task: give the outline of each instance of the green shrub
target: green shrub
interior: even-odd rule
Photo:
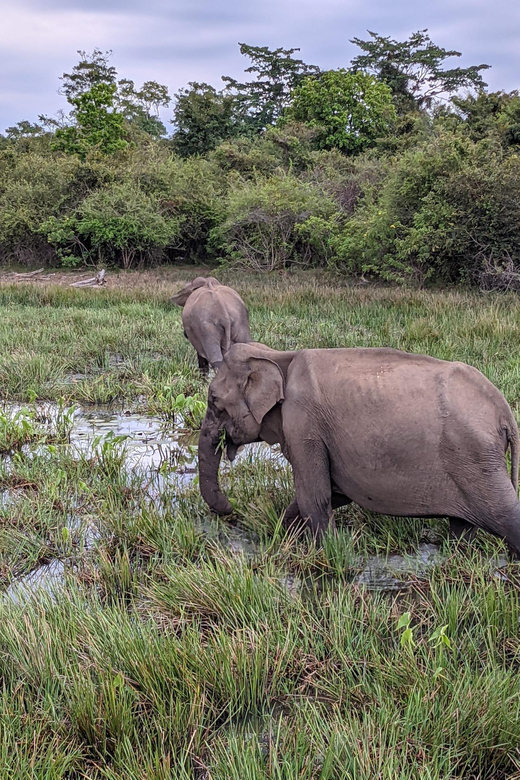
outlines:
[[[404,154],[392,167],[382,187],[375,188],[333,241],[336,265],[349,272],[373,273],[385,279],[423,283],[427,280],[454,282],[478,280],[480,271],[490,262],[499,265],[520,255],[520,162],[516,155],[507,155],[499,143],[488,139],[475,143],[457,134],[441,132],[436,138]]]
[[[270,132],[266,136],[252,138],[240,137],[227,140],[216,147],[210,156],[226,174],[238,174],[245,179],[254,178],[259,175],[268,176],[276,172],[284,163],[283,151],[272,141]]]
[[[166,247],[173,244],[179,232],[180,220],[162,214],[157,199],[149,196],[130,182],[116,183],[91,193],[72,215],[59,218],[50,217],[41,227],[49,242],[59,250],[64,258],[74,256],[73,251],[79,246],[81,259],[90,259],[100,263],[115,262],[128,269],[137,261],[141,264],[160,258]]]
[[[171,259],[183,262],[205,262],[211,254],[208,244],[211,231],[221,222],[224,216],[226,185],[225,177],[219,169],[212,161],[196,157],[184,160],[172,156],[167,163],[168,172],[166,186],[162,194],[161,206],[165,214],[179,221],[179,229],[174,252],[169,254]]]
[[[50,217],[60,212],[74,197],[74,187],[78,170],[82,164],[76,159],[57,155],[47,155],[30,152],[21,155],[11,148],[0,153],[0,262],[16,261],[25,264],[51,260],[54,253],[40,233],[41,224]]]
[[[304,265],[317,265],[325,263],[320,251],[321,240],[310,235],[319,223],[319,234],[323,235],[322,222],[332,216],[336,210],[333,200],[319,187],[299,179],[292,174],[279,174],[268,179],[263,179],[256,182],[243,182],[230,191],[227,218],[212,234],[213,241],[227,254],[230,263],[260,271],[269,271],[281,269],[293,263]]]

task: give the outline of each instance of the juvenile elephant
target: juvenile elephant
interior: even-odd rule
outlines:
[[[199,367],[203,373],[207,373],[208,365],[215,369],[220,366],[224,354],[233,343],[251,342],[248,313],[243,300],[233,289],[222,284],[212,277],[197,277],[174,296],[172,301],[183,308],[182,319],[185,334],[197,352]]]
[[[213,511],[227,515],[233,508],[219,489],[218,476],[223,430],[229,459],[233,461],[238,445],[259,441],[278,443],[293,468],[296,498],[285,512],[286,524],[301,517],[318,538],[331,523],[332,509],[352,501],[365,508],[388,515],[419,517],[448,516],[457,536],[478,526],[506,539],[513,549],[520,553],[520,504],[517,497],[519,442],[517,423],[502,393],[477,370],[469,365],[383,348],[321,349],[280,352],[255,343],[234,345],[225,355],[223,365],[209,387],[208,408],[199,440],[199,470],[201,495]],[[507,470],[505,452],[511,448],[511,477]]]

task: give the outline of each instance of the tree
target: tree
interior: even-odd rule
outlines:
[[[97,48],[90,54],[81,50],[77,51],[81,58],[80,62],[74,66],[71,73],[65,73],[59,78],[63,83],[58,93],[65,96],[69,103],[73,105],[73,101],[99,84],[116,84],[117,71],[114,66],[109,65],[108,61],[112,54],[111,50],[104,52]]]
[[[70,154],[77,154],[81,159],[85,158],[88,151],[94,148],[106,154],[110,154],[122,149],[128,144],[124,139],[124,117],[114,109],[116,85],[100,82],[93,85],[90,90],[70,99],[71,103],[74,107],[75,124],[68,127],[56,130],[54,148]]]
[[[173,146],[176,152],[185,157],[196,154],[203,154],[213,149],[222,141],[238,134],[241,124],[235,114],[235,100],[232,96],[218,92],[210,85],[206,83],[190,82],[187,88],[181,89],[175,96],[176,102],[173,123],[176,128],[173,139]]]
[[[412,34],[406,41],[400,42],[368,31],[372,40],[365,41],[359,38],[354,38],[350,40],[366,53],[353,58],[351,64],[354,71],[367,70],[388,85],[392,91],[398,109],[402,112],[411,108],[430,109],[435,101],[444,95],[450,97],[462,88],[481,90],[487,86],[479,72],[491,67],[485,64],[463,68],[443,69],[443,62],[450,57],[460,57],[461,53],[454,50],[449,51],[434,44],[425,29]]]
[[[355,73],[340,69],[323,72],[319,78],[308,78],[294,91],[292,104],[284,116],[284,121],[293,120],[303,122],[317,130],[315,144],[321,149],[337,148],[349,154],[356,154],[374,143],[377,138],[386,133],[395,117],[395,113],[390,88],[370,75],[361,72]]]
[[[11,140],[18,140],[21,138],[30,138],[39,136],[44,132],[42,126],[30,122],[26,120],[22,120],[13,126],[6,128],[6,136]]]
[[[136,126],[153,137],[158,138],[166,134],[166,128],[158,116],[160,107],[167,107],[171,101],[167,87],[155,81],[146,81],[140,89],[136,89],[134,82],[129,79],[122,79],[117,82],[118,88],[116,98],[118,109],[124,116],[127,122]]]
[[[479,140],[490,135],[497,135],[505,146],[520,144],[520,96],[516,90],[509,93],[501,92],[494,92],[490,93],[482,92],[475,96],[470,95],[464,98],[453,98],[453,103],[464,122],[464,128],[473,140]]]
[[[255,132],[261,131],[270,125],[274,125],[290,102],[292,92],[308,75],[316,75],[321,71],[318,67],[305,64],[302,60],[294,59],[292,55],[299,50],[298,48],[286,49],[280,48],[272,50],[266,47],[256,47],[240,43],[240,52],[251,59],[252,65],[245,69],[245,73],[256,73],[255,81],[241,83],[230,77],[223,75],[222,79],[226,84],[225,90],[234,96],[237,102],[237,112],[242,113],[251,129]]]
[[[160,108],[168,106],[171,100],[167,87],[155,81],[146,81],[139,90],[131,79],[117,80],[117,72],[114,66],[109,64],[109,59],[112,55],[111,51],[102,52],[99,48],[90,53],[79,50],[80,61],[69,73],[65,73],[59,78],[62,82],[59,92],[66,97],[72,108],[69,116],[54,118],[40,116],[40,121],[51,130],[68,128],[77,124],[77,101],[85,95],[100,95],[98,88],[104,84],[104,93],[108,95],[107,87],[113,88],[113,99],[110,105],[115,113],[122,115],[127,124],[152,136],[158,138],[165,134],[166,130],[158,115]],[[70,139],[74,133],[68,132]]]

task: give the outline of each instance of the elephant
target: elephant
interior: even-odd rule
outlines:
[[[197,277],[172,297],[172,302],[183,308],[182,319],[185,335],[197,352],[199,368],[203,374],[207,374],[209,365],[214,369],[218,368],[222,362],[223,356],[232,344],[242,342],[246,343],[251,341],[248,312],[242,299],[233,289],[221,284],[215,277]]]
[[[519,434],[516,421],[504,396],[482,373],[469,365],[387,348],[304,349],[295,351],[276,351],[256,342],[231,346],[208,390],[208,405],[199,440],[199,485],[203,498],[213,512],[224,515],[232,512],[232,506],[219,487],[218,469],[224,447],[231,461],[240,445],[260,441],[279,444],[294,473],[295,498],[283,515],[286,526],[298,521],[318,539],[333,525],[332,510],[352,502],[374,512],[397,516],[450,518],[450,530],[457,536],[473,533],[477,526],[506,539],[513,551],[520,552],[520,504],[518,497]],[[510,447],[511,475],[507,469],[505,453]]]

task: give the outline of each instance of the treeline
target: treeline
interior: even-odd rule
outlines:
[[[520,287],[520,98],[516,92],[487,92],[481,73],[488,65],[447,69],[444,60],[461,54],[435,46],[424,29],[402,43],[371,33],[368,40],[353,39],[362,52],[344,69],[324,71],[293,56],[299,50],[240,46],[249,61],[250,82],[225,77],[223,90],[193,82],[174,96],[173,132],[169,137],[157,113],[171,102],[167,87],[151,81],[138,88],[128,79],[118,80],[108,52],[80,53],[80,63],[60,78],[71,112],[55,117],[40,116],[38,125],[23,120],[0,136],[0,262],[55,265],[112,264],[127,268],[163,263],[223,263],[266,271],[295,266],[322,266],[347,274],[364,274],[401,282],[470,282],[488,289]]]

